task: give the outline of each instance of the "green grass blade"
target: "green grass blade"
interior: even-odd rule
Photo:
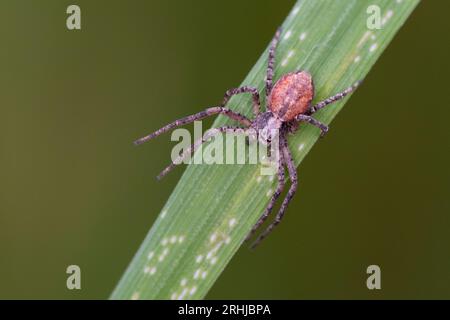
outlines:
[[[113,293],[111,299],[198,299],[203,298],[241,245],[245,237],[262,212],[274,190],[276,178],[260,175],[260,165],[189,165],[166,204]],[[275,80],[285,73],[299,69],[307,70],[313,75],[316,89],[315,102],[338,92],[364,77],[420,0],[302,0],[295,5],[283,24],[283,32],[277,52]],[[319,129],[305,125],[288,141],[297,165],[306,156],[319,137]],[[266,49],[243,83],[256,86],[263,92],[267,55]],[[367,7],[375,5],[381,9],[381,29],[369,30],[367,26]],[[317,113],[316,119],[329,124],[345,104],[346,99]],[[251,116],[251,99],[247,96],[237,96],[230,101],[229,107]],[[213,126],[231,123],[223,117],[219,117]]]

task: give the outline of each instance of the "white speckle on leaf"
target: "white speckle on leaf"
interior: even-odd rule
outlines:
[[[217,261],[217,257],[212,257],[212,258],[210,262],[213,266]]]
[[[388,20],[392,17],[394,12],[392,10],[388,10],[385,16],[382,20],[382,25],[386,24]]]
[[[260,174],[256,179],[256,182],[259,183],[262,181],[262,178]]]
[[[305,146],[304,143],[301,143],[298,148],[298,152],[299,151],[303,150],[304,146]]]
[[[163,238],[161,242],[161,243],[163,246],[167,245],[168,241],[168,239],[167,238]]]
[[[357,47],[361,47],[366,41],[370,35],[373,33],[370,31],[366,31],[360,40],[357,45]]]
[[[306,32],[302,32],[299,37],[299,40],[302,41],[306,38],[307,34]]]
[[[167,213],[167,210],[163,210],[160,215],[162,220],[163,219],[164,219]]]
[[[375,51],[377,49],[378,45],[379,44],[376,43],[372,44],[369,50],[371,52]]]
[[[177,293],[175,292],[173,293],[172,294],[170,299],[172,300],[176,300],[177,296]]]
[[[203,260],[203,255],[198,255],[196,258],[196,262],[199,263]]]
[[[189,292],[189,296],[190,294],[191,296],[196,292],[197,288],[196,286],[193,286]]]
[[[210,242],[212,243],[216,241],[217,237],[217,233],[213,233],[210,237]]]
[[[271,196],[273,191],[271,190],[273,189],[269,189],[267,193],[266,194],[267,197],[270,197]]]
[[[131,300],[138,300],[140,296],[139,292],[134,292],[131,297]]]
[[[205,279],[207,275],[207,271],[203,271],[201,275],[201,278],[204,279]]]
[[[359,55],[355,57],[354,62],[357,63],[360,61],[361,57]]]
[[[230,237],[226,237],[225,242],[225,244],[229,244],[231,242],[231,238]]]
[[[299,11],[300,10],[299,6],[296,6],[292,11],[292,15],[296,15]]]
[[[180,285],[184,287],[185,285],[186,287],[187,281],[187,280],[188,279],[184,278],[180,281]]]
[[[177,237],[175,235],[170,238],[170,242],[173,244],[177,241]]]
[[[384,25],[390,20],[388,19],[391,19],[394,14],[394,11],[390,10],[389,9],[386,13],[386,14],[381,21],[381,25],[385,26]]]
[[[149,252],[148,257],[147,255],[148,260],[152,259],[152,258],[154,255],[154,251],[150,251],[152,252]]]
[[[403,0],[396,0],[397,4],[403,3],[402,2]]]
[[[178,242],[181,244],[184,240],[186,238],[182,235],[181,234],[178,238]]]
[[[232,227],[230,228],[234,227],[237,221],[235,218],[231,218],[229,221],[229,227]]]
[[[158,261],[161,262],[165,259],[165,255],[163,254],[162,254],[158,257]]]
[[[208,260],[213,257],[213,256],[220,248],[223,244],[223,241],[221,241],[217,243],[216,246],[209,251],[206,258]]]
[[[194,279],[198,279],[200,275],[201,271],[201,269],[197,269],[194,273],[193,277]]]
[[[293,31],[289,30],[285,33],[284,38],[285,40],[289,38],[291,36],[292,32]]]
[[[282,66],[286,66],[286,65],[288,62],[289,58],[293,56],[294,54],[294,50],[290,50],[285,58],[285,60],[284,58],[281,64]]]
[[[188,291],[187,287],[186,289],[185,287],[178,297],[178,300],[183,300]]]
[[[151,267],[149,271],[150,275],[151,275],[155,274],[157,270],[157,268],[156,267],[152,267],[152,269]]]

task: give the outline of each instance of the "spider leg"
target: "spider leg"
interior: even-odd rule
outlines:
[[[224,96],[222,104],[223,108],[226,105],[232,96],[243,93],[250,93],[252,94],[253,102],[253,112],[256,117],[259,114],[260,110],[260,98],[258,90],[256,88],[249,86],[241,86],[243,87],[234,88],[227,90]]]
[[[177,120],[165,126],[154,132],[135,141],[134,144],[138,145],[143,143],[156,137],[176,127],[183,125],[217,114],[222,114],[230,118],[239,122],[246,127],[251,125],[251,122],[248,118],[241,114],[233,111],[227,108],[221,106],[206,108],[205,110],[200,112]]]
[[[282,219],[284,215],[288,205],[295,193],[297,189],[298,182],[297,181],[297,174],[296,169],[291,153],[287,144],[286,138],[282,138],[282,145],[281,145],[283,157],[288,169],[289,177],[290,175],[291,185],[287,194],[274,220],[267,228],[254,242],[251,247],[252,249],[256,247],[261,241],[269,235],[274,228],[279,224]]]
[[[341,92],[326,99],[322,101],[311,107],[310,112],[310,114],[312,114],[323,108],[328,105],[337,101],[343,98],[352,92],[360,85],[362,81],[357,81],[355,84]]]
[[[281,32],[281,28],[282,27],[278,28],[272,40],[269,50],[268,64],[267,68],[266,81],[266,104],[267,104],[269,100],[268,98],[272,89],[273,84],[273,80],[275,59],[275,53]]]
[[[245,241],[248,241],[256,231],[266,220],[272,211],[275,204],[277,200],[281,194],[284,188],[285,184],[285,170],[283,162],[283,157],[280,155],[278,166],[278,184],[274,194],[272,196],[269,203],[260,217],[246,237]]]
[[[230,133],[240,133],[245,134],[246,130],[242,128],[225,126],[223,127],[213,128],[206,131],[202,138],[197,140],[187,149],[167,166],[157,177],[158,180],[160,180],[172,170],[176,165],[181,164],[186,157],[191,155],[197,150],[199,146],[206,142],[212,137],[219,133],[227,132]]]
[[[301,121],[306,122],[317,127],[321,130],[321,137],[322,137],[328,132],[329,128],[328,126],[324,124],[319,121],[308,115],[301,114],[297,116],[296,117],[295,119],[300,122]]]

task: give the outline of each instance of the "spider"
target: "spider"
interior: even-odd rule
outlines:
[[[277,170],[278,183],[276,189],[263,213],[247,235],[246,240],[250,239],[256,231],[267,219],[285,186],[285,165],[290,178],[291,184],[278,212],[273,221],[257,238],[250,248],[256,247],[281,221],[290,202],[297,190],[298,185],[296,168],[287,141],[287,135],[296,132],[300,122],[306,122],[319,128],[321,132],[321,137],[328,132],[328,126],[311,117],[314,113],[328,105],[342,99],[356,89],[362,81],[359,81],[347,89],[313,105],[311,103],[314,96],[314,88],[312,76],[308,72],[299,70],[285,74],[273,85],[275,54],[281,32],[280,27],[275,34],[270,44],[265,84],[266,104],[266,112],[260,112],[260,98],[258,90],[254,87],[246,86],[231,89],[226,92],[220,105],[208,108],[200,112],[177,120],[144,137],[133,142],[138,145],[174,128],[183,125],[217,114],[222,114],[240,123],[244,128],[227,126],[211,129],[202,138],[195,142],[185,153],[190,153],[216,133],[245,133],[245,128],[252,129],[259,133],[258,139],[267,145],[270,144],[274,130],[278,133],[279,144]],[[243,93],[250,93],[252,96],[254,119],[252,120],[241,114],[226,108],[227,103],[231,97]],[[183,154],[162,171],[158,177],[160,179],[176,166],[185,155]]]

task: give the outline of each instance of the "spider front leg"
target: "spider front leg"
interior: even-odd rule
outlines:
[[[291,182],[291,185],[287,194],[274,220],[267,228],[263,233],[259,235],[255,242],[252,244],[251,248],[253,249],[265,238],[270,234],[275,227],[279,224],[283,217],[287,208],[297,189],[298,184],[297,179],[297,174],[295,165],[290,151],[285,137],[280,139],[281,147],[281,153],[284,160],[287,166]]]
[[[272,196],[269,203],[260,217],[246,237],[245,241],[248,241],[256,231],[266,220],[272,211],[275,204],[277,200],[283,191],[285,184],[285,170],[283,162],[283,158],[281,154],[280,155],[278,165],[278,184],[274,194]],[[279,150],[277,152],[281,153]]]
[[[328,132],[329,128],[328,126],[324,124],[319,121],[308,115],[300,114],[294,119],[297,121],[302,122],[306,122],[317,127],[321,130],[321,137],[322,137]]]
[[[259,114],[260,110],[260,98],[258,90],[256,88],[248,86],[244,86],[242,87],[229,89],[225,94],[224,97],[222,104],[223,108],[225,106],[232,96],[243,93],[250,93],[252,94],[253,102],[253,112],[255,117]]]
[[[198,113],[177,120],[169,124],[150,134],[135,141],[134,144],[138,145],[143,143],[156,137],[176,127],[183,125],[217,114],[222,114],[232,119],[237,121],[246,127],[250,126],[251,122],[248,118],[241,114],[233,111],[227,108],[221,106],[216,107],[212,107]]]
[[[282,27],[278,28],[272,40],[269,50],[268,64],[267,68],[266,79],[266,104],[268,100],[269,102],[269,96],[273,86],[273,78],[274,72],[275,56],[276,48],[278,44],[280,35],[281,33],[281,28]]]
[[[357,81],[355,84],[341,92],[326,99],[322,101],[311,107],[310,112],[310,114],[313,114],[319,110],[330,104],[342,99],[343,98],[355,90],[362,82],[363,81]]]

